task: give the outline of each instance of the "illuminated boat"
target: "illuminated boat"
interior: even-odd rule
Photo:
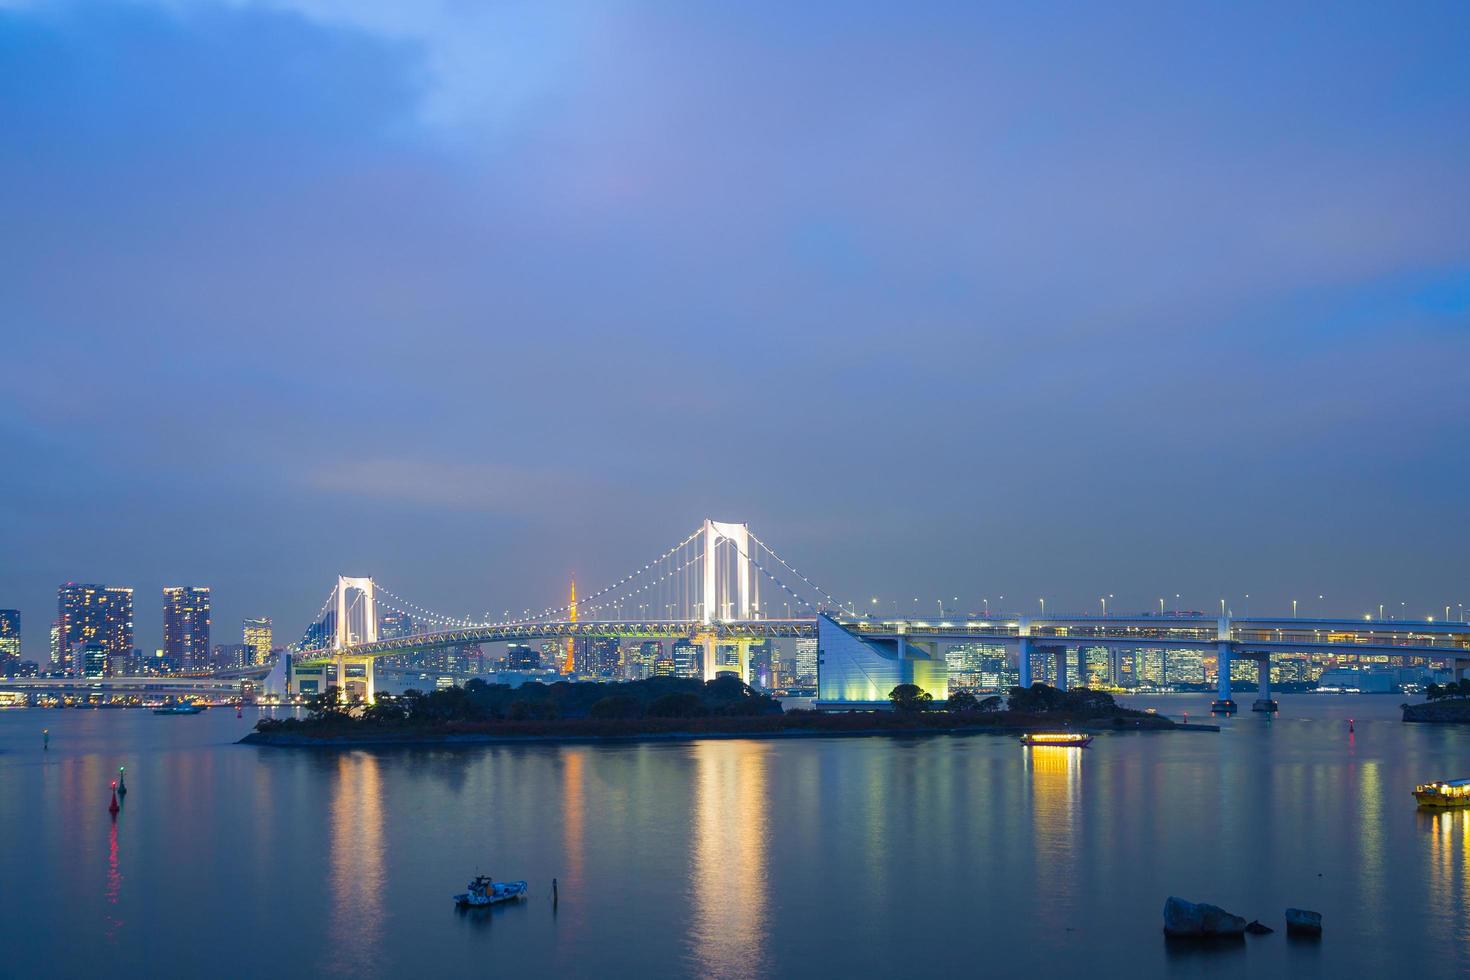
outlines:
[[[1445,808],[1461,806],[1470,806],[1470,778],[1444,781],[1436,781],[1416,786],[1413,793],[1420,806],[1426,807]]]
[[[202,706],[185,701],[176,701],[154,709],[153,713],[157,715],[191,715],[200,713],[206,709]]]
[[[1019,737],[1023,745],[1034,746],[1065,747],[1086,747],[1093,740],[1093,736],[1085,733],[1066,732],[1062,733],[1026,733]]]
[[[526,881],[508,882],[494,882],[489,876],[477,875],[467,886],[467,891],[453,896],[456,906],[462,909],[469,908],[480,908],[511,901],[525,897],[527,889]]]

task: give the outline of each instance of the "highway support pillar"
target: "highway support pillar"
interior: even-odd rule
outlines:
[[[1019,638],[1018,666],[1019,670],[1019,686],[1024,689],[1032,686],[1032,642],[1030,637],[1024,635]]]
[[[1271,713],[1279,710],[1279,704],[1272,698],[1270,686],[1270,661],[1269,654],[1263,654],[1257,657],[1257,670],[1258,688],[1257,697],[1252,706],[1252,711]]]
[[[1227,641],[1217,642],[1217,698],[1211,705],[1211,713],[1234,713],[1238,708],[1231,696],[1231,643]]]

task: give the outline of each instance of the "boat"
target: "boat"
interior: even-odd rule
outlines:
[[[1470,779],[1455,779],[1457,780],[1436,781],[1416,786],[1413,795],[1421,807],[1445,808],[1461,806],[1470,806]]]
[[[456,906],[462,909],[471,908],[480,908],[524,898],[527,891],[527,881],[507,882],[494,882],[490,876],[478,875],[467,884],[467,891],[453,896]]]
[[[1048,747],[1086,747],[1093,740],[1093,736],[1085,733],[1067,732],[1060,733],[1027,733],[1020,736],[1022,745]]]
[[[191,715],[201,713],[206,709],[202,706],[185,701],[175,701],[156,708],[152,711],[156,715]]]

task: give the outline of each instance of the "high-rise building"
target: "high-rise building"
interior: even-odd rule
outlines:
[[[188,672],[208,670],[211,664],[210,631],[210,591],[208,587],[190,587],[174,586],[163,588],[164,612],[163,636],[165,656],[177,664],[180,670]]]
[[[250,649],[250,664],[255,665],[267,664],[270,660],[273,641],[273,632],[271,618],[244,619],[242,626],[242,637],[244,645]]]
[[[678,639],[672,645],[673,675],[680,677],[702,677],[702,651],[701,647],[686,639]]]
[[[613,677],[619,674],[621,666],[620,642],[614,638],[592,638],[587,641],[587,659],[589,672],[602,677]]]
[[[108,676],[109,654],[107,646],[100,642],[86,642],[73,645],[72,661],[79,666],[81,674],[86,677],[98,678]]]
[[[133,649],[133,592],[131,588],[72,583],[67,583],[58,589],[58,619],[56,641],[53,645],[53,669],[65,673],[76,674],[83,668],[75,658],[80,646],[95,643],[101,645],[103,663],[108,655],[124,655]]]
[[[395,639],[414,635],[415,625],[411,616],[406,613],[393,611],[389,612],[379,613],[378,618],[377,636],[379,640]]]
[[[249,666],[253,660],[254,649],[244,643],[215,645],[213,648],[209,664],[211,669],[224,670],[234,669]]]
[[[507,648],[506,663],[507,668],[511,670],[535,670],[541,667],[541,655],[539,651],[529,645],[519,644],[509,644]]]
[[[21,616],[19,610],[9,609],[0,609],[0,669],[19,660],[21,656]]]
[[[796,639],[795,644],[795,672],[798,684],[812,684],[816,682],[818,670],[817,659],[817,641],[813,639]]]

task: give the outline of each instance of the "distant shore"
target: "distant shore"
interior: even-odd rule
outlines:
[[[1068,730],[1091,732],[1214,730],[1214,726],[1178,724],[1162,716],[1131,712],[1114,717],[1089,718],[1007,711],[961,715],[938,712],[916,714],[878,713],[813,713],[684,719],[573,719],[534,721],[455,722],[434,726],[372,726],[360,722],[315,724],[307,722],[291,730],[255,731],[240,739],[241,744],[287,747],[349,748],[368,746],[455,744],[516,744],[594,742],[679,741],[703,739],[848,737],[994,734],[1018,735],[1026,732]]]

